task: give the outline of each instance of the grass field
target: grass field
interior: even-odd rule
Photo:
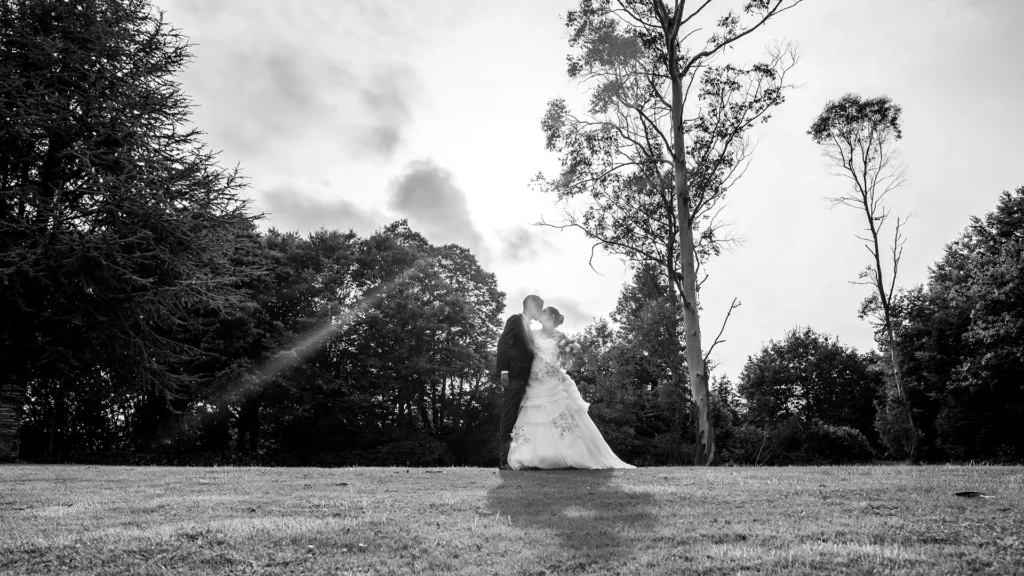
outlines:
[[[652,468],[613,472],[563,471],[498,472],[490,469],[312,468],[148,468],[0,465],[0,574],[432,574],[779,574],[1024,574],[1024,467]],[[978,490],[996,498],[960,498],[952,492]]]

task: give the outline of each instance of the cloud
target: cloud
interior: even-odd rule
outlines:
[[[402,127],[407,125],[412,115],[409,101],[411,89],[402,79],[412,77],[405,68],[396,66],[389,70],[383,71],[373,76],[366,85],[360,88],[362,99],[370,113],[370,122],[360,127],[363,137],[351,141],[357,145],[365,144],[375,155],[387,158],[392,157],[402,140]]]
[[[571,298],[560,298],[555,295],[551,295],[545,298],[545,306],[554,306],[565,318],[565,327],[574,332],[581,330],[587,325],[592,323],[595,317],[599,317],[600,315],[589,310],[582,304]]]
[[[431,243],[438,244],[454,243],[469,248],[481,261],[486,255],[482,235],[475,225],[470,214],[465,193],[453,183],[451,173],[427,160],[411,162],[405,173],[398,178],[393,186],[388,202],[388,208],[409,219],[411,225],[423,234]]]
[[[534,227],[516,226],[500,234],[501,254],[503,258],[513,262],[522,262],[531,260],[549,251],[558,245],[550,238],[550,230],[544,230]]]
[[[565,318],[565,322],[572,321],[573,324],[589,324],[593,321],[595,316],[600,316],[588,310],[585,305],[571,298],[560,298],[554,294],[544,300],[544,305],[549,306],[555,306],[558,310]]]
[[[360,207],[344,199],[335,198],[323,199],[305,193],[296,187],[283,186],[262,192],[260,205],[268,214],[268,224],[282,231],[298,231],[304,234],[322,227],[347,231],[351,229],[362,235],[369,234],[388,221],[384,215]]]
[[[311,145],[327,154],[355,160],[385,161],[392,159],[406,139],[406,127],[411,125],[414,101],[422,98],[423,88],[414,71],[393,47],[401,45],[400,31],[387,23],[399,21],[402,11],[382,11],[362,3],[337,7],[325,2],[295,4],[264,0],[197,2],[190,0],[167,0],[170,20],[196,41],[193,50],[196,62],[183,73],[187,90],[197,98],[196,123],[224,143],[229,152],[251,159],[292,161],[288,154]],[[361,29],[351,22],[365,22]]]
[[[409,82],[401,79],[412,77],[403,65],[393,64],[367,77],[339,62],[321,58],[310,58],[295,46],[279,44],[267,48],[265,52],[256,54],[241,50],[232,50],[223,56],[226,64],[224,84],[234,91],[231,112],[218,118],[217,132],[223,135],[235,150],[249,157],[280,153],[288,149],[287,143],[317,143],[320,147],[333,148],[352,159],[386,160],[392,158],[404,139],[402,128],[410,123],[411,115]]]

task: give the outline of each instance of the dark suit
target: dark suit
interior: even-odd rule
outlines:
[[[503,332],[498,341],[497,354],[497,373],[500,377],[501,371],[508,371],[509,380],[503,392],[501,424],[499,431],[499,441],[501,464],[506,463],[511,443],[511,437],[522,399],[525,393],[534,355],[532,337],[529,331],[528,320],[521,314],[515,314],[508,319]]]

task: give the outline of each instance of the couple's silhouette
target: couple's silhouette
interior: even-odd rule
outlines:
[[[616,456],[607,444],[588,414],[589,404],[582,399],[575,383],[560,365],[560,353],[567,345],[566,336],[557,329],[565,320],[556,308],[546,307],[540,296],[530,295],[525,298],[522,313],[510,317],[498,342],[497,369],[503,389],[501,424],[499,430],[500,470],[576,468],[588,469],[633,468]],[[529,324],[534,319],[542,325],[540,330],[531,330]]]

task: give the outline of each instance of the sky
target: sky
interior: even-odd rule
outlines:
[[[538,220],[557,221],[561,207],[529,184],[536,173],[555,174],[559,159],[545,150],[540,120],[550,99],[563,97],[576,102],[586,95],[566,75],[567,36],[562,17],[576,2],[569,0],[302,0],[154,0],[168,21],[192,39],[194,59],[179,79],[196,106],[193,119],[226,166],[239,165],[248,179],[253,208],[267,215],[261,226],[306,233],[322,226],[367,234],[401,217],[434,244],[454,242],[469,247],[507,295],[506,315],[518,311],[526,294],[538,293],[567,317],[563,330],[572,334],[613,310],[629,271],[621,260],[593,251],[581,233],[533,226]],[[802,58],[791,73],[799,86],[754,134],[759,143],[749,170],[729,193],[724,218],[741,244],[704,264],[709,276],[701,291],[702,330],[706,344],[717,334],[733,297],[740,300],[715,351],[716,373],[737,379],[748,357],[796,326],[810,326],[864,352],[874,346],[871,327],[856,314],[869,288],[851,284],[870,257],[856,236],[864,217],[849,209],[831,208],[824,198],[841,194],[849,183],[834,176],[806,131],[827,101],[854,91],[868,97],[887,95],[903,108],[903,137],[898,146],[910,178],[890,199],[894,214],[911,215],[898,285],[911,286],[927,280],[928,269],[974,216],[994,209],[1000,192],[1024,185],[1024,75],[1020,71],[1024,37],[1013,26],[1024,19],[1024,3],[1012,0],[806,0],[724,54],[723,60],[743,64],[760,60],[767,45],[780,39],[797,43]],[[708,9],[723,12],[730,0],[715,0]]]

